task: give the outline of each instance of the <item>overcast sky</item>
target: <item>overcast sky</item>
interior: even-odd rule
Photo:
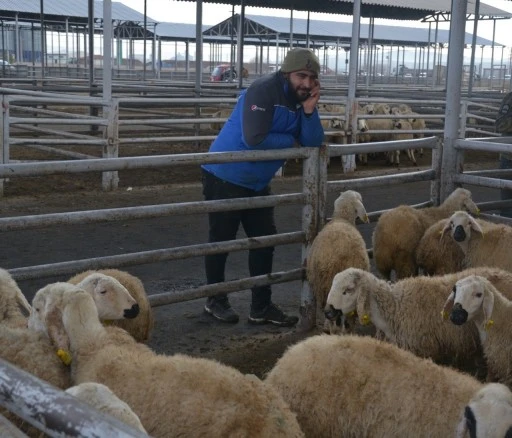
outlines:
[[[168,22],[195,23],[196,11],[195,2],[191,1],[159,0],[146,0],[147,15],[157,21]],[[228,18],[231,14],[232,10],[230,5],[203,3],[203,24],[216,24]],[[511,20],[496,20],[496,32],[495,41],[508,47],[512,47],[512,38],[510,34]],[[290,17],[290,11],[278,9],[246,7],[246,14]],[[480,21],[478,25],[478,35],[492,41],[493,29],[493,21]],[[428,24],[417,22],[375,19],[376,24],[382,24],[414,27],[423,26],[428,30]],[[319,20],[340,21],[351,22],[351,17],[340,15],[311,13],[309,18]],[[486,3],[512,13],[512,1],[498,0],[484,0]],[[114,0],[123,3],[133,9],[144,13],[144,0]],[[307,12],[294,11],[293,16],[297,18],[307,18]],[[466,30],[472,34],[473,22],[468,22]],[[441,28],[449,29],[449,24],[440,25]],[[240,7],[235,7],[235,13],[240,13]],[[363,18],[363,24],[369,21]]]

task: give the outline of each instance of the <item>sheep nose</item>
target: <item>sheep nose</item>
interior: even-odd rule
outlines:
[[[466,238],[466,234],[463,227],[460,225],[455,228],[453,235],[454,240],[458,242],[463,242]]]
[[[140,309],[138,304],[136,303],[129,309],[125,309],[124,312],[124,318],[131,319],[135,318],[139,313]]]
[[[467,321],[468,315],[467,311],[463,309],[460,303],[456,303],[453,307],[451,312],[450,315],[450,320],[456,325],[461,325],[465,323]]]
[[[324,314],[327,319],[331,321],[335,321],[336,320],[342,316],[342,312],[340,309],[336,309],[331,305],[330,304],[328,309],[327,307],[324,311]]]

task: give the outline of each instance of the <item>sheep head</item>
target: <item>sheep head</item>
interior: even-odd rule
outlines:
[[[369,306],[368,291],[360,287],[364,276],[367,275],[366,271],[356,268],[349,268],[335,275],[326,301],[325,314],[326,318],[330,320],[335,320],[342,316],[351,316],[357,311],[360,323],[366,326],[370,321],[370,313]]]
[[[466,189],[461,188],[457,188],[446,198],[442,205],[447,211],[453,212],[459,210],[464,210],[474,215],[478,215],[480,211],[476,204],[472,201],[472,195],[470,191]]]
[[[60,282],[47,285],[35,294],[32,304],[32,310],[28,320],[28,327],[33,330],[47,334],[53,344],[57,349],[57,353],[64,363],[69,364],[70,360],[70,351],[73,347],[70,333],[76,326],[80,334],[84,332],[84,337],[94,337],[94,330],[98,326],[102,329],[95,303],[89,293],[69,283]]]
[[[508,387],[502,384],[496,383],[491,383],[484,386],[476,393],[465,407],[456,431],[456,437],[461,438],[468,436],[483,436],[487,437],[496,436],[504,437],[512,435],[512,393]]]
[[[491,317],[494,305],[494,288],[490,282],[484,277],[475,275],[471,275],[457,281],[444,306],[443,313],[445,315],[449,314],[450,320],[456,325],[462,325],[468,321],[473,320],[485,330],[491,327],[493,323]]]
[[[458,211],[453,213],[446,223],[442,231],[442,235],[449,233],[453,240],[458,243],[465,255],[467,254],[469,242],[473,231],[483,236],[483,231],[481,227],[475,219],[465,211]]]
[[[349,191],[342,192],[339,197],[335,200],[333,217],[335,218],[344,219],[353,224],[355,224],[356,218],[359,218],[363,223],[368,223],[369,221],[366,210],[362,202],[362,196],[357,191],[347,190]]]
[[[77,284],[77,287],[90,293],[98,309],[98,313],[100,320],[116,320],[126,318],[134,318],[140,313],[139,305],[129,292],[118,280],[111,276],[96,272],[89,275]]]

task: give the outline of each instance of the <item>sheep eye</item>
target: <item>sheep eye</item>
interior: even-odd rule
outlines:
[[[482,297],[482,293],[480,292],[478,292],[477,294],[476,292],[476,296],[477,298],[481,298]]]
[[[102,294],[102,295],[107,293],[107,290],[103,290],[99,293],[101,294]]]

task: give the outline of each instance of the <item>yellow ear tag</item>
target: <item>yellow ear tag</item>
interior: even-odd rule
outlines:
[[[361,323],[364,325],[368,325],[370,323],[370,319],[369,315],[365,314],[364,314],[361,319]]]
[[[68,352],[61,349],[60,348],[57,352],[57,355],[66,366],[69,366],[72,360],[71,354]]]
[[[441,311],[441,315],[444,320],[448,319],[448,317],[449,315],[447,311],[443,310]]]
[[[111,320],[103,320],[102,322],[104,326],[109,326],[113,324],[113,321]]]
[[[488,330],[494,325],[494,321],[491,319],[489,319],[484,325],[484,329],[487,331]]]
[[[353,317],[355,315],[355,311],[350,312],[348,315],[347,313],[347,317]]]

